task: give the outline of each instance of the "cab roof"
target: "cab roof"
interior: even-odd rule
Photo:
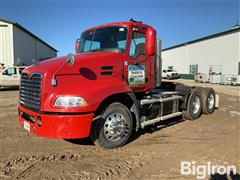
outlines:
[[[101,25],[90,28],[85,30],[84,32],[91,30],[102,28],[106,27],[117,26],[122,26],[130,28],[132,27],[141,28],[139,27],[145,28],[152,27],[146,24],[140,23],[142,22],[136,22],[128,21],[126,22],[122,22],[108,23]]]

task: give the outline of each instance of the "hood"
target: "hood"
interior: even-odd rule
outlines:
[[[25,70],[31,77],[31,74],[35,72],[39,72],[43,75],[42,79],[41,92],[41,110],[48,112],[57,112],[74,111],[74,109],[61,109],[53,107],[53,103],[58,95],[71,95],[80,96],[86,98],[92,105],[87,108],[95,108],[97,105],[97,101],[96,94],[100,92],[105,93],[110,93],[111,94],[113,90],[117,90],[116,92],[120,91],[123,86],[124,88],[124,81],[122,81],[123,64],[124,60],[124,55],[119,53],[113,52],[96,52],[92,53],[84,53],[75,55],[75,62],[73,66],[66,64],[62,66],[66,60],[66,56],[50,59],[42,62],[36,66],[34,64]],[[53,74],[55,74],[56,81],[56,85],[52,85]],[[111,72],[110,76],[103,73],[108,73]],[[106,94],[101,96],[102,97],[106,97]],[[93,109],[89,109],[88,111],[93,111]],[[124,89],[125,92],[129,89]]]
[[[89,53],[85,53],[77,54],[75,56],[75,62],[73,66],[69,66],[67,63],[63,65],[67,58],[66,56],[59,57],[50,59],[43,61],[42,61],[37,65],[31,65],[23,71],[29,73],[27,74],[31,74],[34,72],[39,72],[46,75],[49,74],[49,75],[54,73],[62,75],[67,74],[79,74],[79,68],[83,67],[90,68],[88,67],[99,66],[97,67],[106,66],[113,66],[123,60],[124,56],[123,54],[114,52],[93,52]]]

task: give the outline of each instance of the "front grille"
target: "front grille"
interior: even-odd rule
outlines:
[[[24,73],[23,72],[21,76],[20,91],[20,104],[25,107],[32,110],[36,111],[40,111],[41,103],[41,84],[42,74],[40,73],[33,73],[30,77],[28,74]]]

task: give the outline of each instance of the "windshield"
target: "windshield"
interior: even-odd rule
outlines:
[[[98,51],[115,52],[124,52],[126,47],[127,32],[127,28],[123,27],[105,27],[107,28],[102,28],[89,31],[82,33],[81,38],[79,43],[79,47],[78,51],[81,53],[82,52],[94,52]]]

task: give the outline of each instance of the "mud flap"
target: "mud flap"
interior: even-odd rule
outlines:
[[[220,99],[218,94],[215,94],[215,108],[219,108],[219,103]]]

